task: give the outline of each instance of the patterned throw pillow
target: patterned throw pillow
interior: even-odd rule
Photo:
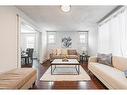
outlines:
[[[68,50],[68,55],[77,55],[77,54],[76,50]]]
[[[124,72],[126,79],[127,77],[127,70],[125,70]]]
[[[97,57],[97,62],[100,63],[105,64],[103,65],[113,66],[112,63],[112,54],[111,53],[109,54],[99,54],[98,52]]]
[[[57,55],[57,53],[56,49],[53,49],[52,51],[53,55]]]
[[[61,50],[62,54],[63,55],[67,55],[68,53],[67,54],[67,49],[63,49]]]
[[[61,49],[57,49],[56,52],[57,50],[57,55],[61,55],[62,54]]]

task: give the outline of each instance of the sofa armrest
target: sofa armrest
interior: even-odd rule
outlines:
[[[80,54],[78,53],[75,55],[77,56],[77,60],[80,61]]]
[[[97,62],[97,57],[96,56],[92,56],[91,58],[90,56],[88,63],[93,62]]]
[[[77,56],[80,57],[80,53],[77,53]]]

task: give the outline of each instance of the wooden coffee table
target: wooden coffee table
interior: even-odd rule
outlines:
[[[57,67],[57,65],[74,65],[78,75],[79,75],[80,71],[80,63],[75,59],[68,59],[68,61],[62,61],[62,59],[54,59],[51,63],[51,75],[52,75],[54,71]],[[55,68],[53,70],[53,66],[54,64]],[[63,75],[63,74],[62,73],[62,75]]]

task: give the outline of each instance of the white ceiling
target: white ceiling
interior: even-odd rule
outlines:
[[[22,10],[22,11],[36,22],[40,28],[44,29],[48,31],[70,31],[85,30],[85,28],[91,25],[93,25],[101,19],[116,7],[117,6],[71,6],[71,11],[67,13],[63,13],[65,12],[61,11],[60,6],[18,6],[18,8]]]

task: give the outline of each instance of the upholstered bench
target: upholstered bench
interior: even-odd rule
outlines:
[[[7,72],[0,74],[0,89],[28,89],[29,88],[35,83],[37,75],[36,77],[36,70],[32,68],[17,68],[12,70],[11,70]]]

